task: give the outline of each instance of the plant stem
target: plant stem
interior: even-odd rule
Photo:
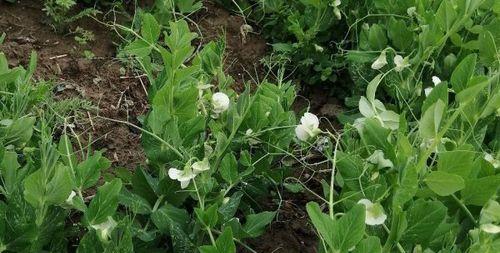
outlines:
[[[470,211],[461,200],[457,198],[455,194],[451,194],[452,197],[457,203],[462,210],[474,224],[477,228],[478,224],[478,223]]]

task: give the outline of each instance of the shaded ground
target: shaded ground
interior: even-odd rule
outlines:
[[[106,149],[106,156],[117,166],[123,166],[133,168],[144,162],[145,158],[140,145],[140,133],[123,124],[111,122],[96,118],[97,114],[105,117],[135,122],[137,117],[147,111],[146,96],[141,82],[130,73],[120,73],[121,66],[114,57],[116,51],[112,42],[113,34],[104,27],[91,20],[83,20],[74,24],[93,32],[95,36],[95,41],[91,41],[86,45],[81,45],[76,42],[73,34],[57,34],[47,22],[47,18],[42,11],[42,1],[35,1],[27,0],[14,4],[10,4],[0,1],[0,32],[5,32],[7,36],[4,44],[0,46],[0,50],[6,53],[10,64],[15,65],[21,64],[26,66],[31,51],[36,51],[39,58],[35,78],[48,80],[52,80],[56,86],[56,94],[57,98],[80,97],[92,101],[94,105],[98,107],[97,111],[89,112],[87,118],[78,119],[75,126],[84,145],[88,142],[90,134],[94,149]],[[90,61],[83,56],[83,50],[91,49],[96,57]]]
[[[96,111],[89,112],[87,118],[80,118],[75,122],[76,130],[84,144],[90,138],[93,149],[106,149],[106,156],[113,161],[113,167],[122,166],[133,170],[137,165],[145,163],[145,158],[140,142],[140,132],[123,124],[97,118],[96,115],[138,124],[137,117],[147,112],[146,80],[135,73],[125,69],[116,58],[116,50],[113,41],[120,43],[112,31],[90,19],[85,19],[73,25],[73,30],[77,25],[94,33],[96,39],[85,45],[79,45],[74,39],[74,35],[55,33],[43,12],[41,1],[31,0],[23,0],[16,4],[9,4],[0,0],[0,33],[5,32],[7,37],[0,50],[6,53],[11,65],[26,65],[31,51],[37,51],[39,58],[35,78],[54,81],[56,88],[56,97],[61,98],[79,97],[89,100],[97,107]],[[200,44],[225,35],[227,43],[226,71],[236,80],[235,90],[241,91],[244,82],[264,75],[259,61],[266,53],[267,46],[264,40],[255,33],[242,34],[243,19],[210,2],[205,1],[203,10],[191,17],[198,25],[202,33]],[[250,241],[249,245],[258,252],[291,253],[309,253],[315,252],[316,237],[308,221],[304,208],[310,198],[305,195],[285,194],[278,216],[278,221],[273,223],[262,237]],[[298,98],[297,108],[306,108],[310,101],[311,110],[329,118],[338,112],[337,102],[321,89],[307,90],[309,99]],[[83,50],[90,50],[97,56],[90,61],[83,56]],[[269,209],[274,210],[275,206],[268,204]]]

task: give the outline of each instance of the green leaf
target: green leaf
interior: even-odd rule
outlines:
[[[499,56],[498,50],[498,46],[499,45],[495,44],[495,40],[493,34],[489,31],[483,31],[479,36],[479,42],[477,42],[481,45],[479,48],[479,55],[480,59],[483,64],[488,65],[498,66]]]
[[[440,6],[437,11],[436,16],[436,21],[441,28],[444,32],[449,32],[453,25],[457,17],[457,14],[453,7],[452,3],[449,1],[442,1]]]
[[[40,208],[46,205],[57,204],[63,203],[69,197],[72,187],[72,182],[68,168],[58,164],[54,169],[54,173],[51,178],[47,178],[49,175],[45,175],[42,169],[37,170],[26,178],[24,182],[24,196],[27,202],[36,208]]]
[[[368,39],[370,46],[372,50],[384,50],[387,45],[387,40],[386,35],[384,30],[381,26],[377,24],[373,24],[370,28],[369,30]]]
[[[123,205],[129,208],[133,213],[138,214],[147,214],[151,213],[152,209],[148,201],[136,194],[132,193],[125,188],[123,188],[119,196],[119,202]]]
[[[138,57],[145,57],[149,55],[151,53],[152,49],[151,45],[146,42],[142,40],[136,40],[124,47],[124,52],[130,55],[134,55]]]
[[[370,82],[367,87],[367,91],[366,92],[368,101],[373,104],[375,100],[376,91],[382,79],[383,75],[381,73],[374,78]]]
[[[461,195],[463,200],[465,204],[470,205],[482,206],[495,194],[497,190],[500,185],[500,176],[496,175],[494,176],[490,176],[484,177],[477,179],[471,179],[467,180],[465,184],[465,188],[461,191]]]
[[[251,214],[247,216],[246,217],[246,222],[243,227],[243,229],[248,235],[248,237],[256,237],[261,235],[264,231],[266,226],[271,223],[274,218],[276,213],[274,212],[265,211],[257,214]]]
[[[152,221],[161,232],[170,236],[173,244],[174,251],[175,253],[194,252],[194,247],[189,237],[185,231],[186,226],[190,220],[190,218],[188,214],[185,210],[177,208],[171,205],[167,204],[152,213],[151,217]]]
[[[467,85],[474,72],[475,69],[477,56],[475,54],[471,54],[467,56],[460,62],[452,73],[450,81],[455,92],[458,93],[467,88]]]
[[[17,153],[10,151],[5,151],[0,157],[2,158],[0,164],[0,177],[3,184],[3,190],[5,190],[6,195],[10,195],[17,188],[19,183],[18,181],[17,170],[22,166],[18,162],[17,157],[18,157]],[[1,145],[0,149],[4,149]]]
[[[417,172],[414,166],[410,166],[405,168],[402,172],[402,176],[401,181],[399,185],[396,189],[393,199],[393,209],[401,209],[406,202],[412,199],[417,191],[418,187],[418,177]]]
[[[488,85],[490,82],[486,80],[473,85],[463,90],[456,95],[456,100],[462,105],[464,105],[475,99],[476,99],[480,92],[484,90]]]
[[[224,221],[226,221],[232,218],[235,214],[239,206],[243,193],[239,191],[237,191],[230,197],[228,201],[222,204],[218,210],[219,212],[222,216]]]
[[[441,171],[461,176],[462,178],[467,179],[473,167],[474,162],[475,154],[474,148],[470,145],[463,145],[452,151],[445,151],[439,153],[438,167],[438,171]]]
[[[115,179],[110,182],[107,182],[102,186],[98,188],[97,193],[90,203],[87,211],[84,215],[84,219],[89,225],[93,225],[100,224],[107,221],[109,216],[113,216],[118,206],[119,200],[119,194],[122,188],[122,183],[120,179]]]
[[[225,155],[220,164],[219,171],[221,176],[227,183],[231,184],[235,183],[239,179],[238,170],[238,164],[236,158],[233,153],[229,153]]]
[[[464,188],[465,187],[465,183],[463,178],[457,175],[441,171],[432,171],[424,180],[431,190],[437,194],[441,196],[447,196],[452,194]]]
[[[440,99],[446,106],[448,103],[448,99],[449,101],[448,94],[448,84],[446,81],[440,83],[435,87],[434,87],[429,95],[424,101],[423,105],[422,106],[422,112],[428,111],[426,110]]]
[[[424,113],[421,120],[419,122],[419,128],[420,136],[424,139],[434,139],[439,131],[439,129],[444,112],[445,112],[446,106],[443,101],[439,100],[428,108]]]
[[[144,39],[151,44],[152,44],[156,43],[159,38],[160,34],[160,27],[154,16],[148,13],[145,13],[143,17],[142,22],[141,34]]]
[[[217,238],[216,242],[217,250],[218,248],[218,253],[236,253],[236,248],[235,244],[233,240],[233,235],[231,227],[225,227],[221,235]]]
[[[335,223],[335,227],[333,228],[335,248],[342,252],[347,252],[353,247],[362,239],[365,232],[365,208],[361,205],[356,205],[338,220]]]
[[[327,215],[321,212],[319,205],[314,202],[310,202],[305,206],[313,224],[321,236],[334,251],[343,252],[348,252],[348,250],[358,244],[358,243],[362,238],[365,231],[365,210],[363,206],[359,205],[355,205],[354,207],[338,220],[333,220]]]
[[[446,217],[447,208],[439,201],[427,201],[420,199],[413,203],[407,212],[408,226],[401,240],[407,243],[419,243],[425,246],[430,240],[432,236],[434,231],[438,228],[438,224],[440,224]]]
[[[413,41],[413,34],[408,28],[404,20],[400,20],[393,17],[391,17],[389,21],[387,29],[388,31],[388,36],[396,48],[397,48],[403,51],[411,46],[411,45]]]
[[[218,218],[218,212],[217,214],[218,207],[217,203],[215,203],[203,210],[200,208],[195,208],[195,212],[197,216],[199,221],[206,227],[212,228],[217,224]]]
[[[102,152],[97,151],[91,156],[90,156],[84,161],[79,164],[78,165],[75,171],[76,175],[76,184],[79,189],[83,190],[91,187],[95,185],[98,181],[100,177],[100,172],[110,167],[111,163],[109,160],[102,156]]]
[[[362,240],[356,247],[352,253],[380,253],[382,252],[382,248],[381,243],[379,238],[375,236],[368,236],[368,237]]]

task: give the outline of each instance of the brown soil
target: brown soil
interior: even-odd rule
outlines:
[[[88,142],[90,134],[94,149],[106,149],[106,156],[113,161],[115,166],[122,166],[133,168],[144,162],[145,158],[140,145],[140,133],[122,124],[99,119],[95,115],[100,115],[105,117],[136,122],[136,117],[147,111],[147,99],[143,88],[139,79],[133,77],[131,73],[120,73],[120,65],[114,57],[116,51],[112,41],[113,35],[108,29],[89,19],[80,21],[73,25],[73,30],[77,25],[94,33],[96,39],[85,45],[81,45],[76,42],[73,34],[59,34],[54,32],[42,10],[42,1],[27,0],[14,4],[10,4],[0,1],[0,31],[7,34],[6,40],[0,48],[7,55],[10,64],[15,65],[19,64],[26,65],[31,51],[37,51],[39,58],[35,77],[39,79],[52,80],[59,92],[55,95],[59,98],[78,97],[90,100],[98,107],[97,111],[89,112],[88,117],[80,119],[76,122],[76,129],[84,145]],[[90,49],[97,57],[90,61],[84,58],[83,51]]]
[[[197,31],[197,27],[201,32],[201,44],[224,37],[226,42],[226,56],[224,65],[226,68],[226,73],[235,79],[235,85],[232,87],[238,92],[243,91],[245,82],[255,83],[264,76],[263,72],[263,68],[259,61],[266,55],[267,46],[264,39],[254,32],[244,32],[245,19],[235,14],[230,13],[225,9],[210,1],[203,1],[204,8],[193,15],[193,20],[197,23],[198,27],[192,26],[192,31]]]

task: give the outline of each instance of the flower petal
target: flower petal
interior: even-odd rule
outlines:
[[[441,82],[440,78],[436,76],[432,76],[432,81],[434,85],[438,85],[440,82],[441,84]]]
[[[310,137],[309,130],[303,125],[298,125],[295,129],[295,133],[298,139],[302,141],[307,141]]]
[[[319,120],[317,116],[311,113],[306,112],[301,118],[301,124],[304,125],[310,129],[318,128],[319,126]]]
[[[198,161],[192,164],[192,166],[193,172],[197,174],[210,169],[210,165],[208,159],[207,160],[206,158],[201,161]]]
[[[183,173],[184,172],[175,168],[171,168],[168,170],[168,174],[171,179],[176,180],[181,177],[181,176]]]
[[[380,69],[386,65],[387,65],[386,52],[384,51],[382,51],[378,58],[372,63],[371,68],[376,70]]]
[[[488,224],[484,224],[480,226],[481,230],[482,230],[487,233],[494,234],[500,233],[500,226],[490,223]]]

